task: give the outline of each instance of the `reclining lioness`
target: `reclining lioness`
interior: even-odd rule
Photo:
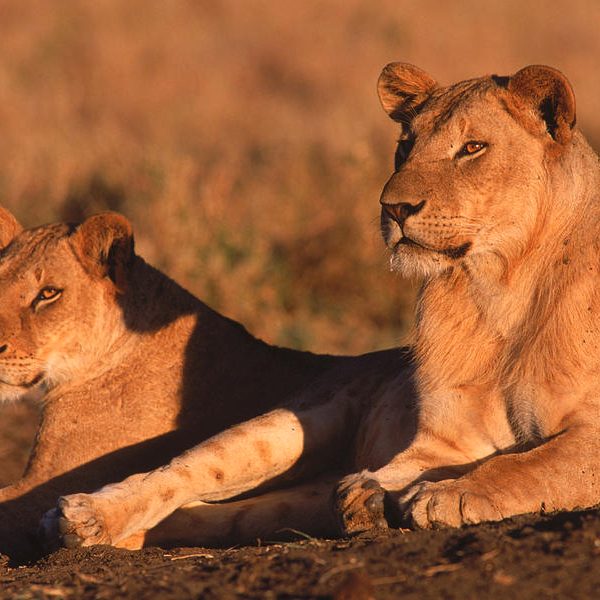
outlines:
[[[125,218],[112,212],[92,217],[79,225],[61,223],[23,231],[11,214],[0,208],[0,399],[15,399],[39,385],[47,388],[41,422],[26,472],[21,480],[0,490],[0,552],[22,556],[33,547],[40,517],[64,494],[92,490],[137,472],[154,468],[209,437],[295,398],[292,408],[275,414],[287,414],[286,425],[304,433],[293,448],[297,455],[316,455],[317,461],[298,461],[306,476],[313,476],[339,461],[343,453],[338,452],[352,437],[358,400],[382,373],[396,374],[405,362],[404,352],[395,350],[356,358],[321,356],[274,347],[252,337],[242,326],[218,314],[135,255],[131,226]],[[296,471],[274,464],[265,475],[262,467],[277,459],[278,449],[270,447],[271,441],[293,451],[284,431],[269,439],[262,439],[260,423],[239,438],[229,466],[222,447],[211,442],[210,477],[219,484],[228,485],[230,468],[254,463],[261,473],[245,470],[253,486],[299,475]],[[351,404],[339,407],[325,402],[336,389],[354,385],[356,396]],[[319,405],[316,422],[305,421],[302,405],[313,398]],[[262,535],[263,528],[240,523],[238,529],[249,540]],[[335,452],[326,447],[320,433],[332,432]],[[140,545],[138,540],[120,545]],[[225,542],[225,531],[217,536]]]
[[[343,533],[384,525],[383,497],[388,497],[388,517],[422,527],[457,526],[528,512],[590,506],[600,500],[599,238],[600,174],[598,159],[575,126],[575,100],[565,76],[550,67],[528,66],[511,77],[488,76],[441,88],[418,67],[393,63],[385,68],[379,80],[380,99],[389,116],[402,124],[395,169],[382,194],[382,231],[397,270],[426,276],[420,296],[412,365],[404,368],[398,354],[380,355],[372,372],[358,360],[352,366],[361,384],[333,386],[329,374],[322,375],[326,393],[304,386],[289,405],[222,432],[157,469],[133,475],[96,492],[64,496],[44,520],[46,532],[58,532],[66,544],[122,543],[149,530],[147,541],[201,543],[219,535],[242,539],[249,530],[294,526],[304,513],[310,515],[305,531],[312,533],[329,529],[333,512]],[[305,486],[282,489],[275,480],[285,472],[298,482],[293,469],[301,469]],[[252,498],[220,506],[208,503],[231,498],[249,492]],[[257,495],[256,488],[269,481],[278,491]],[[331,476],[315,479],[316,463]],[[335,483],[338,464],[349,474]],[[330,508],[329,489],[336,489]],[[396,379],[386,366],[397,369]]]

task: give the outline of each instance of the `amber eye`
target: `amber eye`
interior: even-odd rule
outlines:
[[[480,152],[487,147],[487,143],[476,141],[470,141],[464,144],[464,145],[458,153],[458,156],[468,156],[476,154]]]
[[[32,307],[35,308],[39,304],[45,302],[52,301],[56,299],[61,295],[62,291],[59,289],[52,286],[46,286],[40,290],[38,294],[32,303]]]

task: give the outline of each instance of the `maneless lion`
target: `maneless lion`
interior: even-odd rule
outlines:
[[[46,391],[40,425],[26,472],[21,480],[0,490],[0,551],[20,559],[31,555],[40,519],[62,494],[92,490],[136,472],[155,468],[189,448],[228,428],[269,411],[294,395],[314,396],[321,404],[305,423],[299,399],[297,413],[287,412],[289,426],[305,433],[301,442],[288,441],[285,430],[270,437],[261,435],[270,418],[258,422],[250,437],[239,436],[227,451],[233,451],[236,468],[252,457],[258,466],[279,460],[271,444],[280,440],[288,452],[318,453],[323,464],[306,471],[311,476],[337,462],[353,428],[352,406],[323,402],[340,386],[369,387],[382,373],[395,374],[406,361],[406,353],[394,350],[356,358],[321,356],[274,347],[252,337],[243,327],[212,310],[135,254],[131,226],[125,218],[112,212],[94,216],[79,225],[61,223],[23,231],[10,212],[0,208],[0,399],[11,400],[39,387]],[[208,442],[214,461],[208,469],[214,481],[228,485],[231,467],[220,464],[225,449],[215,442]],[[281,475],[273,485],[299,474],[275,464],[267,476],[247,470],[254,485]],[[237,534],[251,540],[263,535],[264,526],[238,519]],[[335,437],[335,453],[322,443]],[[122,541],[123,546],[140,545],[140,539]],[[295,525],[301,529],[310,517],[307,513]],[[215,541],[226,541],[226,531],[218,531]]]
[[[440,88],[425,72],[408,64],[387,65],[378,81],[382,106],[402,127],[396,155],[396,167],[382,194],[382,230],[397,271],[425,275],[417,312],[416,337],[406,363],[396,357],[390,364],[369,369],[355,361],[353,382],[326,370],[317,386],[301,386],[281,407],[228,429],[190,449],[159,468],[134,475],[89,494],[64,495],[42,521],[47,535],[58,535],[66,545],[106,543],[122,544],[128,541],[201,543],[218,537],[243,539],[251,531],[292,527],[305,516],[304,532],[315,533],[336,527],[344,534],[403,521],[419,527],[456,526],[501,518],[520,513],[590,506],[600,500],[598,481],[600,409],[598,355],[598,218],[600,171],[597,157],[575,127],[575,103],[571,86],[563,75],[550,67],[529,66],[510,77],[490,76]],[[225,504],[216,503],[242,494],[251,496]]]

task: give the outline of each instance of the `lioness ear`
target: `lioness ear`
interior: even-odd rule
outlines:
[[[408,123],[415,115],[419,107],[425,102],[437,85],[434,79],[421,69],[412,64],[396,62],[386,65],[382,71],[378,80],[378,92],[380,101],[384,109],[394,121]]]
[[[572,138],[572,130],[576,121],[575,98],[573,90],[567,78],[559,71],[551,67],[539,65],[533,65],[523,68],[511,77],[508,83],[508,89],[528,103],[533,106],[545,123],[548,132],[554,140],[561,144],[567,143]]]
[[[10,211],[0,206],[0,248],[5,248],[13,240],[16,235],[22,231],[22,227]]]
[[[127,286],[129,270],[134,254],[134,244],[132,227],[129,221],[123,216],[117,213],[107,212],[90,217],[77,228],[72,237],[72,243],[75,250],[87,270],[98,277],[108,277],[113,281],[118,292],[123,293]]]

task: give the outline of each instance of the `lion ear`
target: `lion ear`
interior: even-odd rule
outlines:
[[[72,244],[87,271],[98,277],[109,277],[113,282],[118,292],[123,294],[126,289],[129,277],[129,272],[134,255],[134,243],[132,227],[129,221],[122,215],[112,212],[105,212],[91,217],[82,223],[75,231],[72,236]]]
[[[395,62],[387,65],[383,68],[378,81],[378,92],[380,101],[384,109],[393,120],[405,123],[412,119],[421,105],[425,102],[437,85],[434,79],[421,69],[413,65],[406,63]]]
[[[0,248],[5,248],[23,229],[11,212],[5,208],[0,206]]]
[[[540,65],[533,65],[523,68],[511,77],[508,83],[508,89],[533,107],[545,123],[548,132],[554,140],[561,144],[567,143],[572,138],[572,130],[576,122],[576,111],[575,96],[571,85],[565,76],[559,71],[551,67]]]

